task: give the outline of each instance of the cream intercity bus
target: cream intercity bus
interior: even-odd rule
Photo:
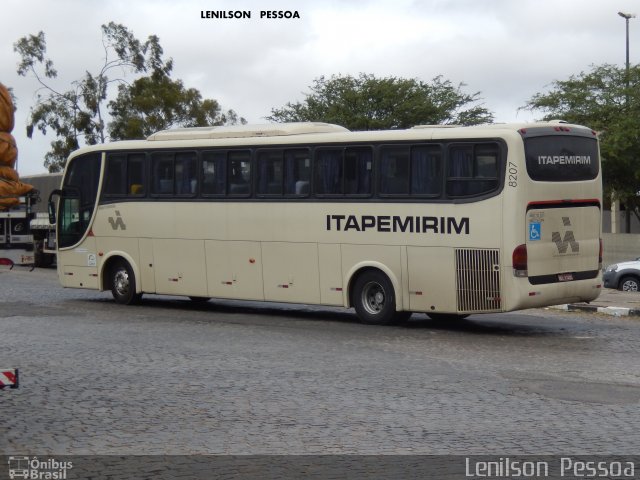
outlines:
[[[144,293],[187,296],[195,300],[221,298],[354,307],[361,322],[384,325],[407,318],[413,312],[424,312],[435,318],[458,318],[471,314],[508,311],[595,299],[600,292],[602,183],[597,135],[590,129],[557,121],[531,124],[498,124],[468,127],[419,126],[406,130],[354,132],[327,123],[300,123],[176,129],[158,132],[145,140],[116,142],[84,148],[70,155],[61,187],[50,199],[51,214],[57,216],[58,274],[64,287],[111,290],[117,303],[135,304]]]

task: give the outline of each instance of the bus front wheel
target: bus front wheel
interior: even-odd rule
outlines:
[[[394,323],[399,319],[396,313],[395,293],[391,282],[385,274],[379,271],[373,270],[369,270],[359,275],[354,284],[352,298],[352,303],[361,322],[366,324],[381,325],[386,325]]]
[[[111,288],[112,294],[117,304],[130,305],[138,303],[141,298],[141,294],[136,293],[136,281],[135,276],[131,267],[125,260],[118,260],[112,267],[110,271]]]

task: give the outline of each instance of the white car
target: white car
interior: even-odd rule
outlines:
[[[640,292],[640,259],[609,265],[605,270],[603,275],[604,287],[618,289],[623,291]]]

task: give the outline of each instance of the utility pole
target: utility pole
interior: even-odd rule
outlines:
[[[635,18],[637,16],[634,14],[625,13],[621,12],[618,12],[618,15],[625,19],[626,27],[626,70],[628,74],[630,64],[629,61],[629,21],[631,18]]]
[[[625,19],[626,29],[626,63],[625,61],[626,71],[625,79],[626,85],[626,102],[628,105],[628,95],[630,78],[629,75],[630,66],[629,51],[629,20],[637,16],[634,14],[626,13],[622,12],[618,12],[618,15]],[[628,206],[625,210],[625,225],[626,233],[630,233],[631,229],[631,212]],[[612,212],[612,217],[616,212]]]

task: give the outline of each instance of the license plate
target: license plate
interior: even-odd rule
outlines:
[[[573,280],[573,274],[571,273],[566,273],[562,274],[558,274],[558,279],[560,282],[571,281]]]
[[[21,264],[30,264],[34,263],[34,257],[30,255],[22,255],[21,258]]]

